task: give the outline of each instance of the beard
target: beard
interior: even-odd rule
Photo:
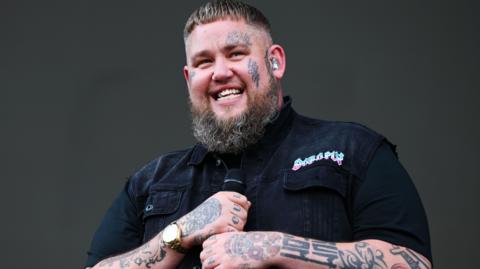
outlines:
[[[249,146],[257,143],[259,139],[263,137],[267,125],[275,120],[279,112],[278,103],[278,89],[276,83],[270,80],[270,88],[266,94],[256,95],[247,95],[247,109],[239,115],[231,118],[222,120],[216,117],[208,104],[203,106],[203,108],[197,107],[190,102],[190,106],[192,115],[193,136],[211,152],[237,154],[243,151]]]

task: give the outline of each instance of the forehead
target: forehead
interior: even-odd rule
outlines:
[[[249,45],[264,45],[267,35],[264,30],[246,23],[242,20],[236,20],[227,19],[223,20],[219,20],[205,24],[197,25],[187,38],[186,43],[186,49],[187,55],[199,50],[217,48],[229,45],[234,45],[234,43]]]

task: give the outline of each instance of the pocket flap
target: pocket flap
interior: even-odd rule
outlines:
[[[185,188],[186,187],[173,186],[167,185],[165,186],[156,186],[151,192],[146,201],[145,206],[143,211],[144,215],[144,218],[154,215],[167,214],[171,214],[178,210]]]
[[[284,189],[291,191],[298,191],[310,188],[325,188],[333,190],[339,193],[342,197],[346,197],[347,187],[347,179],[346,175],[334,167],[326,165],[321,165],[319,166],[311,167],[302,171],[303,170],[295,171],[289,171],[285,172],[284,179]]]

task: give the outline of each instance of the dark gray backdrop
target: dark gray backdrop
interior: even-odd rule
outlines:
[[[185,87],[181,71],[184,61],[182,31],[184,22],[199,1],[165,1],[7,1],[0,2],[0,47],[1,191],[2,268],[81,268],[90,239],[105,210],[122,187],[128,175],[159,154],[192,144]],[[286,48],[288,66],[283,88],[294,97],[294,106],[299,112],[318,118],[358,121],[382,133],[399,146],[400,158],[412,176],[421,195],[429,217],[436,268],[475,268],[478,250],[479,228],[478,168],[479,158],[479,36],[478,5],[472,1],[452,1],[448,3],[416,1],[257,1],[256,5],[271,19],[276,40]]]

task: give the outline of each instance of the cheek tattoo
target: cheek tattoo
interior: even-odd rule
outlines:
[[[254,81],[256,86],[258,89],[259,83],[259,79],[258,64],[254,61],[250,59],[249,58],[248,65],[248,72],[251,76],[253,83]]]
[[[193,81],[192,80],[196,74],[196,72],[195,71],[191,71],[189,74],[189,81]]]

